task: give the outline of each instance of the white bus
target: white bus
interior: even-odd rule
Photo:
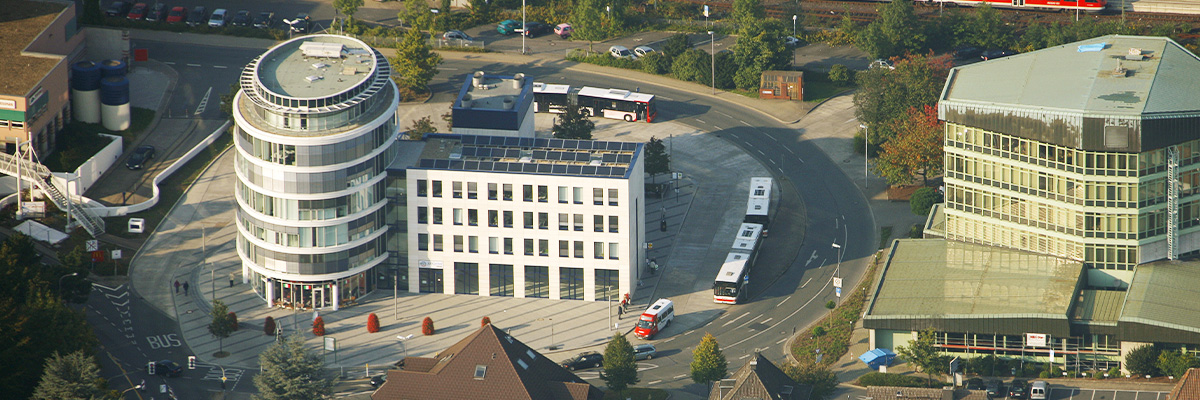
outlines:
[[[582,87],[576,88],[563,84],[551,84],[536,82],[533,85],[535,112],[562,113],[568,106],[577,105],[585,108],[590,116],[594,116],[615,119],[622,119],[629,122],[640,121],[652,122],[657,116],[655,95],[619,89],[607,89],[591,87]]]
[[[747,207],[747,211],[743,222],[757,224],[761,224],[765,227],[769,225],[770,221],[769,211],[773,179],[769,177],[752,177],[750,181],[750,188]]]
[[[534,112],[563,113],[566,108],[572,104],[571,95],[571,86],[564,84],[549,84],[538,82],[533,83],[534,101]]]
[[[763,226],[758,224],[743,223],[739,229],[733,245],[713,284],[714,296],[714,302],[726,304],[736,304],[744,300],[747,294],[746,288],[749,282],[749,273],[757,257]]]

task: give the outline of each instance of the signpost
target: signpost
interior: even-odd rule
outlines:
[[[835,289],[835,293],[838,298],[842,297],[841,296],[842,290],[842,278],[838,277],[834,277],[833,280],[833,284]]]
[[[1026,333],[1026,345],[1030,347],[1047,347],[1048,336],[1047,334],[1037,333]]]
[[[335,364],[338,359],[336,348],[336,338],[326,336],[324,339],[324,350],[328,352],[333,352],[335,356]]]

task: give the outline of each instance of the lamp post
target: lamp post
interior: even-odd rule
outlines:
[[[78,273],[71,273],[61,277],[58,281],[59,296],[63,296],[62,282],[64,278],[78,275]],[[65,301],[65,296],[64,299]]]
[[[795,37],[797,32],[796,27],[798,15],[793,15],[793,19],[792,17],[793,23],[793,37]]]
[[[869,152],[868,148],[869,144],[868,127],[864,124],[859,124],[860,129],[863,129],[864,151],[864,189],[867,188],[868,170],[868,166]]]
[[[144,384],[139,384],[132,387],[126,389],[121,392],[120,396],[117,397],[123,398],[124,394],[132,390],[141,390],[144,386]]]
[[[407,358],[406,341],[410,339],[415,335],[411,334],[410,334],[405,336],[397,335],[397,340],[398,338],[401,345],[404,358]]]
[[[712,94],[715,95],[715,36],[714,31],[707,31],[710,36],[710,42],[711,70],[710,75],[712,87]]]
[[[522,25],[521,29],[522,41],[521,54],[526,54],[526,42],[525,42],[527,34],[526,29],[527,29],[526,20],[526,4],[525,0],[522,0]]]
[[[842,260],[842,256],[843,250],[842,246],[835,242],[831,246],[838,250],[838,262],[837,266],[835,270],[835,276],[840,276],[840,264]]]
[[[555,350],[558,348],[557,347],[554,343],[554,322],[553,318],[538,318],[537,321],[541,321],[546,320],[551,322],[551,342],[549,346],[548,347],[549,350]]]

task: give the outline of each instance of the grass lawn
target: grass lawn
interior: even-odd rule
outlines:
[[[893,231],[893,227],[889,226],[880,227],[879,249],[882,249],[888,246],[891,241]]]
[[[821,102],[847,90],[853,89],[853,86],[834,83],[828,79],[828,74],[820,72],[810,71],[804,71],[804,75],[803,79],[804,83],[803,89],[805,102]]]
[[[623,400],[627,399],[634,400],[664,400],[669,397],[667,392],[661,389],[641,388],[634,387],[621,392],[612,391],[605,392],[604,397],[605,400]]]

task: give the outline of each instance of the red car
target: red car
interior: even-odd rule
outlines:
[[[169,12],[166,21],[169,23],[174,23],[183,22],[186,17],[187,13],[187,9],[181,6],[177,6],[172,8]]]
[[[127,15],[127,18],[131,20],[140,20],[145,18],[147,11],[148,7],[146,3],[137,3],[131,10]]]

